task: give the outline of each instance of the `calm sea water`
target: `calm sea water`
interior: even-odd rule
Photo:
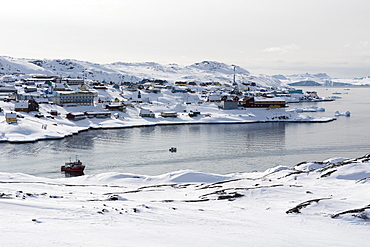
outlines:
[[[364,155],[370,151],[369,141],[370,133],[370,88],[351,88],[347,91],[342,88],[323,88],[319,87],[311,88],[301,87],[305,90],[316,90],[320,96],[331,96],[333,92],[348,92],[348,94],[338,95],[343,98],[332,102],[290,104],[292,108],[309,106],[314,105],[326,108],[326,112],[306,113],[313,116],[334,116],[335,111],[343,112],[348,110],[352,113],[351,117],[340,117],[335,121],[327,123],[265,123],[243,124],[181,125],[102,130],[92,130],[60,140],[40,141],[35,143],[19,144],[0,143],[0,172],[20,172],[40,176],[53,178],[65,176],[59,170],[61,165],[70,158],[75,159],[76,154],[86,165],[85,174],[96,174],[106,172],[119,172],[152,175],[156,175],[183,169],[192,169],[207,172],[223,174],[239,172],[263,171],[268,168],[278,165],[293,166],[301,161],[310,160],[320,161],[332,157],[346,157],[351,158]],[[172,146],[177,147],[177,153],[171,153],[167,150]]]

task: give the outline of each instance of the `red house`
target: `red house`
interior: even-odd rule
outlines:
[[[246,108],[277,108],[286,107],[286,103],[285,99],[277,98],[254,97],[246,96],[245,96],[240,102],[239,100],[239,105]]]

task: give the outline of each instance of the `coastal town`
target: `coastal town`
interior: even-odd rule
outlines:
[[[244,123],[277,121],[304,122],[327,122],[336,119],[331,117],[325,118],[311,117],[299,114],[298,111],[287,110],[290,103],[332,101],[334,97],[321,97],[314,91],[305,92],[291,87],[280,88],[263,86],[251,80],[236,82],[235,77],[227,83],[215,82],[171,81],[160,79],[144,79],[134,82],[118,82],[94,80],[79,77],[75,78],[43,75],[30,75],[19,73],[1,76],[0,97],[0,121],[3,125],[0,141],[25,142],[43,139],[58,139],[91,128],[116,128],[165,124],[218,123]]]
[[[220,1],[177,1],[159,0],[123,1],[79,0],[67,1],[2,1],[0,48],[0,226],[1,246],[52,247],[175,247],[271,246],[276,247],[369,247],[370,213],[370,113],[370,33],[366,32],[370,19],[370,1]]]

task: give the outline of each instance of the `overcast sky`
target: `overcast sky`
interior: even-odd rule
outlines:
[[[278,74],[313,73],[326,72],[332,77],[352,78],[370,75],[370,0],[364,0],[62,0],[9,0],[1,3],[0,19],[1,27],[0,45],[1,55],[25,58],[68,58],[100,63],[153,61],[163,64],[175,63],[186,65],[208,60],[238,65],[255,74],[259,73],[271,75]]]

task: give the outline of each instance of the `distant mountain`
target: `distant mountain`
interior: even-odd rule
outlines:
[[[293,86],[321,86],[323,85],[315,81],[309,80],[305,80],[307,81],[301,81],[290,83],[288,83],[288,85]]]
[[[280,75],[273,75],[272,77],[279,80],[288,80],[284,75],[278,74]]]
[[[275,75],[271,77],[278,79],[287,85],[296,87],[297,86],[353,86],[351,85],[358,86],[370,86],[370,76],[366,77],[350,79],[344,79],[332,78],[325,73],[321,73],[313,74],[306,73],[304,74],[284,75]]]
[[[257,85],[278,87],[282,85],[281,81],[270,76],[264,75],[251,75],[249,71],[238,66],[234,65],[228,65],[223,63],[212,61],[205,61],[186,66],[175,64],[162,65],[154,62],[132,63],[119,62],[108,64],[100,64],[70,59],[31,59],[0,56],[0,76],[5,75],[10,75],[14,73],[24,73],[28,76],[36,74],[60,76],[76,78],[77,77],[95,80],[113,82],[137,82],[146,79],[155,79],[166,80],[170,82],[182,81],[234,83],[234,69],[235,71],[235,80],[238,84],[250,82],[255,82]]]
[[[331,79],[326,73],[322,73],[314,74],[304,73],[306,74],[302,74],[286,75],[285,77],[286,79],[281,78],[280,80],[284,81],[287,84],[291,86],[321,86],[326,84],[326,83],[331,81]]]

